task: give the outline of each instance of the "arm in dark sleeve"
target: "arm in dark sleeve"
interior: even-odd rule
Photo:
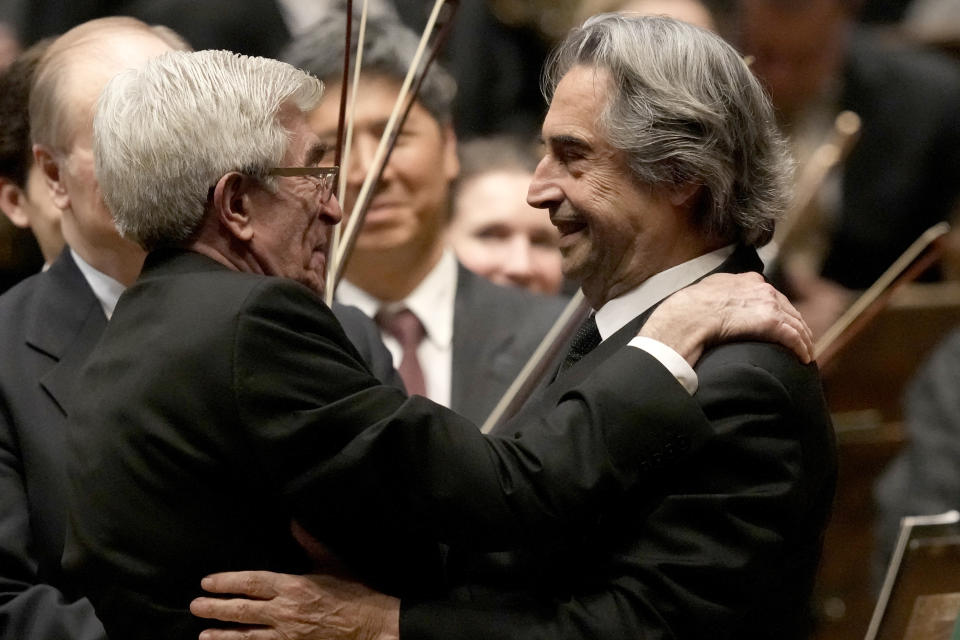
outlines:
[[[90,602],[85,599],[70,601],[54,585],[44,584],[38,573],[39,563],[33,552],[29,505],[24,479],[22,458],[6,409],[0,405],[0,640],[46,640],[53,638],[68,640],[104,640],[106,636]]]
[[[406,640],[551,640],[772,637],[804,638],[804,612],[819,553],[820,536],[832,495],[835,466],[832,436],[814,373],[790,362],[792,373],[784,378],[754,364],[734,361],[710,362],[710,357],[698,370],[701,386],[697,396],[713,425],[713,436],[689,459],[678,460],[676,467],[664,470],[649,486],[626,496],[579,543],[545,555],[541,562],[558,566],[555,583],[568,585],[552,591],[550,583],[506,593],[494,586],[478,590],[467,600],[460,591],[446,599],[403,600],[400,637]]]
[[[263,463],[262,475],[292,504],[297,520],[320,539],[374,529],[387,538],[399,532],[415,532],[434,540],[491,547],[507,546],[556,531],[559,524],[589,520],[612,498],[640,482],[646,471],[641,462],[692,450],[709,428],[704,414],[686,392],[656,360],[640,350],[625,348],[611,359],[610,366],[565,395],[516,440],[483,436],[471,422],[420,397],[406,398],[398,391],[378,386],[340,339],[331,315],[303,289],[277,284],[253,297],[237,328],[235,376],[244,432]]]

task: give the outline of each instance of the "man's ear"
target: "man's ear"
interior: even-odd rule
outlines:
[[[449,124],[443,125],[442,132],[444,140],[443,171],[448,181],[452,181],[459,175],[460,169],[459,160],[457,150],[457,138],[452,125],[448,123]]]
[[[28,228],[30,221],[23,208],[23,202],[26,196],[23,190],[11,180],[7,178],[0,177],[0,209],[10,220],[16,226],[22,228]]]
[[[52,150],[45,145],[35,144],[32,148],[35,162],[41,171],[50,193],[53,204],[62,210],[68,209],[70,205],[70,200],[68,192],[62,178],[60,165]]]
[[[245,241],[252,239],[254,234],[247,193],[253,182],[250,178],[237,172],[230,172],[220,178],[214,188],[212,206],[222,227],[238,240]]]
[[[688,208],[694,205],[701,190],[701,185],[696,183],[689,183],[670,190],[669,195],[670,202],[675,206]]]

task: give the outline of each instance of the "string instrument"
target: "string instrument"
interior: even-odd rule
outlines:
[[[941,222],[931,227],[918,237],[907,249],[851,306],[814,344],[814,356],[821,368],[825,367],[837,354],[885,308],[895,291],[905,284],[913,281],[937,261],[945,250],[945,237],[951,228],[948,222]]]

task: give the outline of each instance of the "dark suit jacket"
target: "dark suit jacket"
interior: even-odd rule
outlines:
[[[696,366],[700,386],[694,398],[711,422],[711,436],[690,456],[635,461],[643,468],[659,461],[659,468],[641,485],[602,506],[596,519],[558,532],[560,540],[545,539],[533,550],[483,555],[454,545],[449,561],[453,584],[446,597],[404,601],[401,616],[402,639],[543,639],[760,638],[807,638],[806,613],[835,480],[835,453],[832,432],[815,365],[805,366],[781,346],[764,343],[733,343],[709,350]],[[559,377],[528,404],[515,419],[497,430],[523,442],[535,421],[587,381],[606,374],[648,317],[649,311],[636,318]],[[741,248],[718,269],[724,271],[760,270],[761,265],[754,251]],[[584,467],[565,481],[574,484],[592,477],[593,470]],[[616,419],[643,428],[628,412]]]
[[[106,637],[88,599],[67,599],[61,591],[65,586],[60,564],[66,525],[66,492],[65,433],[71,397],[81,367],[107,325],[102,308],[67,249],[46,273],[38,274],[0,297],[0,470],[0,638],[12,640],[85,639]],[[358,309],[336,305],[334,310],[353,343],[379,379],[403,388],[376,328]]]
[[[537,295],[520,288],[498,286],[458,264],[458,279],[454,306],[451,393],[450,408],[479,425],[486,419],[563,309],[564,301],[558,298]]]
[[[193,638],[206,624],[188,614],[189,601],[200,593],[200,578],[209,572],[240,569],[305,570],[309,565],[288,534],[291,517],[349,561],[372,584],[405,597],[418,596],[434,585],[432,540],[496,548],[539,543],[572,523],[596,517],[597,508],[653,474],[661,461],[688,455],[709,430],[704,414],[668,372],[646,353],[630,348],[611,357],[607,370],[577,385],[520,440],[482,437],[475,425],[421,397],[405,398],[400,391],[378,385],[324,304],[311,291],[289,280],[233,272],[198,254],[172,251],[151,254],[137,283],[122,296],[104,336],[80,377],[85,392],[70,417],[71,518],[64,564],[90,595],[111,636],[122,638]],[[627,424],[613,417],[631,415]]]
[[[926,228],[949,217],[960,196],[960,72],[952,61],[939,58],[929,53],[897,48],[875,35],[857,30],[852,37],[844,70],[841,107],[857,112],[862,118],[861,134],[844,167],[841,211],[822,270],[824,276],[852,289],[867,289]]]
[[[0,297],[0,528],[0,637],[9,640],[90,639],[106,637],[87,599],[72,600],[64,597],[60,561],[64,537],[66,513],[65,429],[71,391],[79,370],[107,323],[100,305],[66,249],[47,272],[31,277]]]

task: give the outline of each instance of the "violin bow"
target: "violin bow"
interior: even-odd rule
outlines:
[[[329,268],[332,285],[327,287],[331,301],[351,254],[373,195],[373,188],[379,182],[403,125],[430,66],[451,31],[458,0],[436,0],[422,35],[417,49],[371,163],[371,167],[364,180]],[[447,9],[442,19],[443,9]]]
[[[355,118],[356,99],[362,65],[362,61],[369,4],[369,0],[363,0],[356,47],[357,49],[350,92],[349,105],[350,113],[346,119],[345,98],[347,93],[349,64],[349,56],[352,33],[352,0],[347,0],[346,36],[344,70],[341,85],[341,98],[337,145],[335,156],[335,166],[340,167],[336,193],[338,197],[345,192],[349,168],[353,130]],[[335,269],[328,267],[325,281],[324,298],[327,305],[332,307],[335,290]],[[332,263],[341,239],[343,225],[337,225],[333,227],[328,254],[328,262]]]
[[[579,326],[589,313],[591,308],[582,291],[578,290],[549,330],[481,427],[481,433],[488,434],[497,426],[512,417],[529,398],[549,371],[561,348],[565,346]]]

